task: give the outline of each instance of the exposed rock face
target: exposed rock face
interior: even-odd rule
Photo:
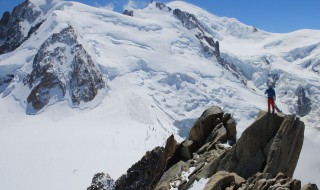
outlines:
[[[291,177],[295,169],[302,148],[304,133],[304,124],[299,119],[292,115],[290,116],[280,116],[263,112],[261,112],[259,118],[250,126],[245,130],[235,146],[221,159],[218,171],[223,170],[236,173],[243,177],[247,178],[258,172],[270,173],[274,176],[281,172]]]
[[[128,170],[126,175],[121,176],[116,182],[116,189],[153,189],[155,185],[159,180],[165,170],[175,164],[180,160],[183,159],[181,152],[182,147],[176,141],[173,135],[167,139],[165,148],[159,147],[155,148],[152,152],[147,152],[145,156]]]
[[[160,8],[158,9],[163,10],[171,12],[173,10],[171,8],[166,6],[164,3],[156,2],[155,3],[157,8]]]
[[[77,37],[73,28],[70,26],[60,32],[61,33],[54,34],[47,40],[42,45],[35,57],[33,63],[33,69],[31,73],[27,75],[23,82],[32,89],[30,94],[27,99],[28,104],[27,113],[33,114],[36,113],[47,105],[54,96],[58,100],[70,97],[72,106],[78,106],[81,101],[86,102],[93,100],[97,94],[99,89],[105,88],[105,83],[102,74],[97,66],[81,44],[77,41]]]
[[[284,189],[297,190],[301,189],[301,182],[291,178],[297,163],[302,146],[304,134],[304,124],[297,118],[293,115],[279,115],[260,112],[256,121],[245,130],[236,144],[232,147],[220,143],[225,142],[230,138],[235,138],[235,123],[230,114],[224,112],[218,107],[213,106],[204,112],[191,129],[189,138],[180,144],[175,141],[172,135],[168,140],[165,148],[158,147],[152,151],[147,153],[142,159],[130,168],[126,174],[117,180],[115,189],[144,189],[167,190],[174,188],[181,190],[186,190],[190,188],[195,181],[205,178],[210,178],[204,188],[205,190],[226,189],[237,189],[242,190],[261,189]],[[315,185],[309,184],[302,189],[318,189]]]
[[[219,64],[229,71],[243,83],[246,84],[247,82],[240,69],[237,67],[232,63],[227,61],[221,57],[220,52],[219,42],[218,41],[214,42],[213,37],[209,35],[196,17],[196,16],[185,11],[181,11],[180,9],[176,9],[172,12],[176,18],[180,20],[184,27],[188,29],[188,30],[197,29],[199,33],[195,34],[196,36],[199,40],[203,50],[206,56],[210,57],[214,56],[217,60]]]
[[[191,29],[198,28],[202,31],[203,31],[199,24],[199,22],[198,20],[194,15],[184,11],[182,11],[179,9],[175,9],[173,12],[174,15],[180,20],[184,27],[190,30]]]
[[[126,174],[119,178],[116,182],[116,189],[160,189],[169,187],[172,180],[180,177],[181,173],[192,167],[199,169],[203,166],[203,162],[217,157],[227,149],[217,144],[220,142],[226,142],[228,138],[227,131],[224,125],[231,119],[232,119],[230,114],[224,114],[220,108],[214,106],[205,111],[195,124],[191,131],[188,140],[183,141],[181,144],[177,143],[173,136],[168,138],[165,148],[160,151],[159,148],[154,149],[151,153],[149,152],[138,162],[129,169]],[[205,154],[202,158],[194,155]],[[199,149],[207,140],[208,142],[200,149]],[[224,127],[224,130],[220,131],[218,130]]]
[[[107,174],[101,173],[97,173],[99,174],[95,174],[92,181],[92,185],[91,186],[86,189],[88,190],[114,190],[115,183],[113,179]]]
[[[125,15],[129,16],[133,16],[134,12],[133,10],[127,10],[127,9],[122,13]]]
[[[156,148],[150,152],[148,151],[144,157],[138,162],[135,164],[129,169],[128,168],[127,174],[120,177],[116,182],[115,189],[129,190],[138,189],[152,189],[151,187],[155,182],[154,180],[160,175],[163,169],[161,166],[160,161],[162,157],[164,154],[164,148],[160,147]]]
[[[302,87],[298,87],[296,91],[296,95],[298,98],[297,104],[298,106],[297,114],[302,117],[308,115],[310,113],[311,109],[311,100],[306,95],[306,89]]]
[[[4,40],[5,36],[5,31],[9,21],[10,17],[10,13],[8,12],[4,12],[2,17],[0,21],[0,40]]]
[[[0,94],[4,92],[6,88],[10,85],[11,81],[14,79],[14,75],[12,74],[8,74],[3,77],[0,77]]]
[[[314,184],[307,184],[304,186],[303,187],[301,190],[318,190],[318,187]]]
[[[1,20],[0,27],[2,29],[0,33],[0,39],[4,40],[4,43],[0,47],[0,54],[10,52],[14,50],[20,46],[31,34],[31,33],[35,31],[35,25],[37,25],[35,22],[37,17],[41,15],[41,12],[34,9],[34,5],[29,1],[27,0],[22,3],[16,7],[14,9],[11,15],[7,13],[4,14]],[[26,26],[32,26],[29,28],[23,28]],[[39,24],[36,28],[40,26]]]
[[[212,176],[204,188],[204,190],[210,190],[223,189],[227,189],[227,187],[230,187],[231,189],[238,188],[240,184],[245,182],[245,180],[236,174],[234,173],[230,173],[223,171],[219,171],[221,172],[218,172]]]
[[[244,182],[240,188],[246,190],[251,189],[275,189],[294,190],[300,190],[301,188],[301,182],[298,180],[293,179],[284,175],[283,173],[279,173],[274,178],[272,174],[266,173],[258,173],[248,179],[245,183]]]

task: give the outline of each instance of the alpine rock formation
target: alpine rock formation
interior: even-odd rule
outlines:
[[[167,4],[152,2],[142,9],[126,10],[123,14],[101,8],[92,7],[76,2],[56,0],[27,0],[15,8],[11,13],[5,12],[0,21],[0,150],[2,155],[0,159],[0,183],[3,189],[37,189],[44,186],[48,189],[84,189],[91,183],[92,176],[98,172],[107,172],[111,176],[105,176],[100,173],[93,181],[98,186],[106,180],[113,186],[111,178],[116,179],[122,175],[149,150],[164,144],[171,135],[179,142],[188,136],[191,127],[202,111],[213,105],[219,106],[226,112],[230,113],[237,124],[237,137],[233,136],[233,140],[240,136],[247,126],[255,120],[260,110],[266,108],[266,101],[263,93],[266,87],[266,81],[272,81],[277,93],[277,105],[287,114],[297,114],[306,125],[304,144],[294,177],[301,179],[303,183],[319,183],[318,159],[310,157],[319,144],[320,88],[319,77],[320,31],[314,30],[301,30],[286,34],[274,34],[241,23],[235,19],[216,16],[204,10],[182,1],[173,1]],[[160,149],[152,152],[156,156]]]

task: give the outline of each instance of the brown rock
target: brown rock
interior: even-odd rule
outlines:
[[[184,159],[188,160],[192,158],[193,154],[196,149],[196,145],[194,144],[192,140],[186,140],[180,145],[182,146],[181,149],[181,155]]]
[[[206,139],[205,143],[212,142],[210,143],[222,142],[227,141],[227,131],[225,127],[224,127],[222,123],[219,124],[214,128],[210,134]]]
[[[258,172],[270,173],[274,176],[281,172],[283,172],[287,176],[291,176],[296,166],[300,152],[302,147],[304,126],[303,123],[293,116],[282,116],[260,112],[258,119],[245,130],[235,146],[222,158],[217,171],[226,170],[224,171],[234,172],[243,177],[247,178]],[[268,152],[268,156],[264,154]]]
[[[232,118],[230,118],[226,123],[226,127],[228,138],[229,139],[233,141],[234,142],[236,142],[237,137],[236,124],[235,120]]]
[[[235,182],[234,176],[229,173],[224,171],[219,171],[221,172],[218,172],[210,178],[210,179],[206,185],[205,184],[204,190],[212,190],[225,189],[230,186],[232,186]]]
[[[218,123],[220,123],[221,118],[222,120],[223,112],[220,107],[214,106],[213,106],[208,109],[204,111],[200,118],[196,121],[195,125],[191,128],[189,135],[189,140],[193,140],[200,148],[203,145],[207,137]]]
[[[304,185],[301,190],[318,190],[318,188],[316,184],[309,184],[311,183]]]
[[[299,121],[295,116],[291,115],[292,116],[286,116],[283,122],[274,139],[269,152],[268,157],[267,163],[264,170],[265,173],[270,173],[273,175],[277,175],[277,173],[282,172],[287,176],[293,177],[292,176],[298,161],[299,156],[302,148],[304,136],[304,123]]]

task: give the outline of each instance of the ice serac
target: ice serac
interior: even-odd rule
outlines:
[[[189,138],[181,143],[177,143],[172,135],[168,140],[165,148],[158,147],[152,151],[147,153],[142,159],[129,169],[127,174],[118,179],[115,189],[145,189],[168,190],[174,188],[183,190],[191,188],[193,183],[202,179],[208,180],[203,189],[265,189],[271,187],[275,187],[285,189],[301,189],[301,181],[292,178],[293,173],[297,164],[303,143],[304,133],[304,123],[299,120],[295,115],[271,114],[261,111],[258,115],[257,119],[244,131],[236,144],[232,146],[228,146],[224,145],[231,137],[227,131],[227,127],[233,120],[230,114],[223,112],[218,106],[213,106],[205,111],[197,121],[191,130]],[[312,188],[317,187],[314,185],[310,185],[303,188]],[[154,165],[154,170],[149,169]],[[222,126],[225,130],[220,130]],[[151,156],[156,152],[156,156]]]
[[[82,102],[89,102],[95,98],[99,89],[105,88],[105,81],[101,72],[83,46],[78,42],[75,30],[70,26],[61,31],[60,33],[55,33],[44,42],[40,48],[33,61],[32,72],[28,74],[24,80],[24,84],[30,86],[31,92],[27,99],[27,113],[32,114],[36,113],[42,109],[51,102],[53,103],[60,100],[66,99],[70,101],[73,106],[77,107]]]

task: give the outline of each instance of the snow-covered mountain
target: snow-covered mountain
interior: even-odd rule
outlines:
[[[152,2],[147,7],[122,14],[73,2],[67,2],[56,0],[28,0],[15,8],[11,14],[5,13],[0,23],[0,123],[0,150],[2,155],[0,159],[0,184],[6,189],[35,189],[45,186],[49,189],[83,189],[89,185],[93,174],[103,170],[116,179],[121,175],[148,150],[163,144],[169,135],[175,134],[177,138],[185,137],[194,120],[208,107],[216,105],[233,114],[240,132],[252,121],[260,109],[267,109],[263,93],[268,79],[274,83],[278,97],[277,104],[284,112],[299,114],[306,125],[306,136],[303,150],[295,175],[305,183],[309,180],[319,184],[319,160],[307,157],[316,151],[319,144],[320,104],[320,31],[303,30],[285,34],[269,33],[241,23],[235,19],[216,16],[190,4],[180,1],[174,1],[165,5],[160,3]]]

